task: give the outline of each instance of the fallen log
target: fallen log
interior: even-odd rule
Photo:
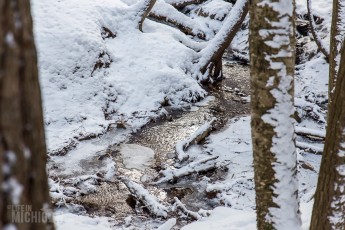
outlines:
[[[297,147],[307,152],[314,153],[312,154],[322,155],[323,151],[323,149],[319,147],[310,145],[310,144],[305,143],[301,142],[298,142],[297,140],[296,145]]]
[[[173,181],[179,178],[195,173],[203,172],[211,170],[217,168],[217,161],[215,161],[218,157],[219,156],[215,156],[211,157],[205,158],[204,159],[194,162],[191,163],[178,169],[170,170],[171,169],[161,171],[160,173],[164,176],[155,182],[152,183],[155,184],[159,184]]]
[[[201,39],[205,39],[206,37],[205,33],[201,30],[200,25],[195,21],[181,12],[177,11],[170,5],[162,1],[157,1],[156,5],[154,6],[149,15],[149,18],[154,20],[160,22],[167,24],[178,29],[187,35],[196,36]]]
[[[143,203],[150,213],[156,216],[166,218],[167,216],[168,208],[163,205],[157,201],[156,197],[150,194],[145,188],[138,184],[123,176],[121,176],[117,178],[123,183],[124,183],[134,197]]]
[[[198,220],[201,219],[201,215],[200,215],[196,212],[191,211],[187,209],[185,205],[176,197],[174,197],[174,200],[175,202],[172,209],[174,211],[176,209],[178,209],[182,211],[182,213],[183,213],[188,216],[186,217],[190,217],[194,220]]]
[[[216,118],[212,118],[212,120],[211,121],[206,123],[203,125],[192,134],[191,136],[184,140],[177,142],[176,147],[176,152],[178,160],[182,162],[183,161],[188,159],[190,157],[185,152],[188,148],[191,145],[195,143],[199,143],[203,140],[209,135],[212,130],[212,126],[213,124],[216,120]]]
[[[296,126],[295,129],[295,133],[302,136],[305,136],[312,139],[321,140],[319,139],[324,140],[326,135],[325,131],[315,130],[303,127]]]

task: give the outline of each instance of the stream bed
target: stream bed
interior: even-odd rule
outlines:
[[[91,174],[103,165],[98,159],[105,157],[116,162],[116,172],[143,186],[162,203],[171,203],[174,197],[178,198],[191,210],[196,211],[200,209],[213,209],[216,204],[209,202],[208,195],[200,191],[192,182],[200,179],[197,174],[175,184],[169,183],[157,186],[150,183],[153,179],[158,177],[160,170],[171,167],[175,162],[175,147],[177,142],[186,139],[200,127],[214,117],[218,120],[213,125],[215,132],[219,132],[229,119],[249,113],[249,70],[248,66],[230,62],[226,62],[223,66],[224,79],[207,88],[209,94],[205,99],[190,106],[177,110],[165,105],[166,115],[161,117],[145,126],[140,131],[125,138],[126,131],[120,132],[118,139],[110,138],[111,133],[105,135],[94,142],[108,145],[107,151],[101,155],[97,154],[88,160],[78,163],[81,168]],[[116,225],[123,225],[128,219],[128,215],[143,221],[149,221],[153,218],[140,206],[124,184],[118,181],[112,182],[101,181],[97,185],[97,190],[92,193],[86,194],[77,198],[77,203],[81,204],[90,215],[107,216],[114,218]],[[63,169],[64,159],[60,163],[55,160],[54,167],[50,167],[50,175],[55,174],[63,177]],[[210,178],[216,180],[222,178],[222,173],[216,170],[211,172],[206,172]],[[178,223],[179,226],[186,225],[187,221]]]

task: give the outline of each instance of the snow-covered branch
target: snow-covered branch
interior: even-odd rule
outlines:
[[[142,30],[143,23],[146,18],[149,14],[151,10],[155,4],[156,2],[156,0],[142,0],[138,2],[134,7],[136,10],[136,16],[140,19],[138,23],[138,27],[141,32]]]
[[[177,28],[187,35],[191,35],[199,37],[201,39],[205,39],[205,34],[201,29],[199,24],[189,17],[182,13],[178,11],[172,6],[166,3],[161,0],[158,0],[155,6],[152,10],[149,16],[151,18],[155,20],[169,24]]]
[[[203,78],[207,78],[211,73],[207,73],[211,62],[216,62],[221,59],[225,49],[229,46],[243,22],[248,12],[249,0],[238,0],[235,4],[231,10],[222,27],[215,37],[210,41],[208,46],[204,49],[199,52],[200,57],[196,65],[195,73],[198,75],[203,75],[200,80],[206,80]]]
[[[219,156],[215,156],[211,157],[205,158],[204,159],[194,162],[191,163],[178,169],[173,170],[169,169],[159,172],[164,176],[157,181],[153,184],[158,184],[163,183],[170,182],[177,179],[191,174],[196,173],[207,171],[216,168],[217,164],[217,161],[215,161],[218,157]]]
[[[168,208],[163,205],[157,201],[156,197],[152,195],[144,188],[140,185],[123,176],[122,176],[118,178],[120,179],[120,181],[124,183],[129,190],[138,200],[142,202],[145,206],[153,215],[166,218],[167,216]]]
[[[177,9],[180,10],[189,5],[198,4],[205,2],[207,1],[205,0],[165,0],[165,2],[171,5]]]
[[[212,129],[212,127],[213,123],[217,120],[214,117],[211,121],[204,124],[195,131],[191,136],[184,140],[177,142],[176,146],[176,150],[177,158],[181,161],[187,160],[189,156],[185,153],[185,151],[191,144],[200,142],[202,140],[207,136],[208,136]]]
[[[317,35],[316,29],[316,25],[314,19],[314,17],[312,13],[311,0],[307,0],[307,2],[308,16],[311,30],[314,40],[320,51],[324,54],[327,59],[329,58],[329,52],[330,52],[328,47],[322,42],[322,40],[318,34]]]

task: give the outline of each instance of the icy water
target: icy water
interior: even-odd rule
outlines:
[[[206,99],[182,110],[175,110],[167,106],[165,108],[169,114],[149,124],[135,134],[131,136],[127,142],[119,146],[115,145],[109,148],[111,154],[116,163],[117,170],[119,174],[124,175],[136,182],[141,184],[162,202],[170,202],[174,197],[178,197],[191,210],[205,209],[212,208],[213,204],[209,202],[206,194],[198,192],[198,188],[194,187],[191,182],[193,180],[199,180],[197,176],[192,176],[187,180],[182,180],[175,184],[165,184],[158,186],[151,185],[147,182],[158,176],[158,172],[163,168],[168,167],[174,163],[176,142],[185,139],[213,117],[217,118],[215,125],[215,131],[219,130],[229,119],[239,115],[247,114],[249,110],[248,94],[249,94],[249,67],[237,64],[225,63],[224,68],[224,79],[208,89],[209,95]],[[127,215],[132,215],[142,219],[150,219],[149,215],[142,214],[140,211],[135,209],[135,201],[127,189],[125,185],[121,183],[105,183],[103,182],[96,193],[88,195],[79,200],[82,204],[88,208],[88,212],[100,215],[112,216],[119,220],[124,219]],[[133,149],[133,151],[147,151],[139,148],[144,147],[154,150],[154,159],[140,169],[127,167],[125,161],[121,153],[121,148],[128,147],[133,147],[137,146],[137,150]],[[211,176],[216,177],[217,172],[210,172]]]
[[[172,203],[172,198],[177,197],[185,204],[188,209],[196,211],[200,209],[211,209],[216,205],[209,201],[210,195],[204,194],[191,182],[200,180],[199,175],[190,176],[174,184],[165,184],[156,186],[149,183],[159,175],[159,171],[174,164],[176,142],[186,139],[202,125],[216,117],[215,132],[219,131],[229,119],[241,115],[248,114],[249,110],[248,96],[249,92],[249,70],[248,66],[232,63],[224,63],[224,79],[213,86],[208,87],[209,96],[202,101],[180,110],[175,110],[168,106],[164,107],[169,114],[147,125],[128,139],[128,130],[117,131],[115,139],[114,133],[110,132],[96,140],[91,140],[83,146],[84,152],[79,149],[74,152],[68,161],[73,161],[73,154],[85,154],[85,159],[81,162],[74,162],[76,171],[66,172],[63,165],[67,163],[65,157],[56,157],[50,167],[50,175],[56,175],[63,178],[88,174],[93,175],[100,167],[104,167],[105,162],[99,159],[105,158],[116,162],[116,170],[118,174],[123,175],[142,185],[162,203]],[[96,193],[89,193],[77,198],[76,202],[84,206],[88,214],[113,217],[118,224],[123,224],[124,219],[131,215],[141,221],[149,220],[153,218],[136,205],[136,201],[122,182],[99,182]],[[216,170],[204,174],[215,180],[222,177],[222,173]],[[105,152],[104,148],[97,149],[98,142],[105,146],[109,146]],[[142,157],[138,158],[133,152],[137,152]],[[179,223],[180,227],[187,223]],[[170,217],[175,216],[171,213]]]

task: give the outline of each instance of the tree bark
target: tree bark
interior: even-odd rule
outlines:
[[[329,101],[332,101],[335,84],[338,73],[340,57],[340,51],[343,44],[342,44],[345,33],[345,0],[333,0],[332,19],[331,33],[330,42],[329,68]]]
[[[320,169],[313,210],[310,230],[323,229],[345,229],[345,147],[345,67],[345,49],[343,46],[341,54],[341,63],[338,74],[332,101],[329,105],[328,122],[325,144]]]
[[[294,22],[295,12],[294,1],[280,0],[275,1],[261,0],[252,0],[250,7],[250,35],[251,89],[252,93],[251,100],[251,119],[254,165],[254,173],[256,197],[257,229],[299,229],[301,223],[299,215],[298,186],[296,175],[297,171],[297,160],[294,130],[294,89],[293,84],[295,53],[295,41]]]
[[[40,89],[38,79],[37,60],[32,28],[32,22],[29,0],[12,0],[10,1],[0,1],[0,152],[1,160],[0,181],[2,185],[1,193],[0,212],[1,217],[0,228],[13,227],[20,230],[25,229],[39,230],[44,229],[55,229],[48,211],[50,205],[46,169],[46,150],[41,100]],[[13,214],[20,214],[17,205],[21,205],[33,215],[41,215],[42,218],[33,219],[29,222],[14,218]],[[44,220],[43,215],[49,218]]]

